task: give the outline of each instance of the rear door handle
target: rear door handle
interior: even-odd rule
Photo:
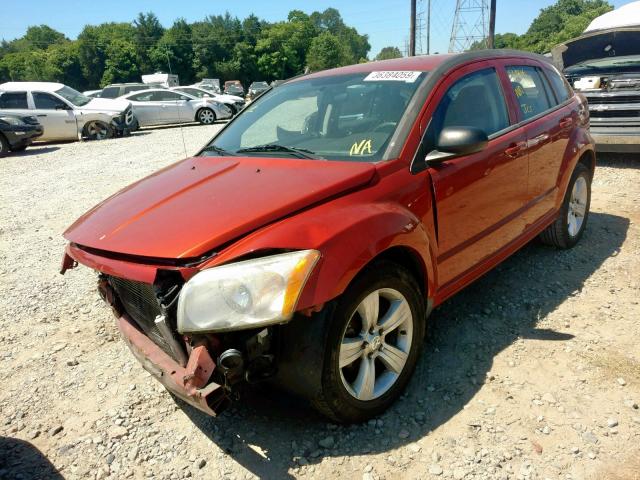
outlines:
[[[512,158],[514,158],[518,156],[520,152],[524,151],[526,148],[526,142],[517,142],[517,143],[507,148],[504,153],[508,156]]]
[[[37,117],[45,117],[48,115],[44,114],[37,114]]]
[[[562,119],[559,123],[559,125],[562,129],[570,127],[573,123],[573,119],[569,117],[569,118]]]
[[[532,138],[527,141],[527,146],[528,148],[532,148],[544,142],[549,139],[550,135],[548,133],[544,133]]]

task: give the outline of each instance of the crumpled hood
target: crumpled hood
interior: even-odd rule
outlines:
[[[613,56],[640,55],[640,27],[625,27],[586,33],[581,36],[556,46],[551,51],[554,63],[561,71],[580,62]]]
[[[112,252],[158,258],[190,258],[197,257],[247,233],[305,207],[369,183],[377,169],[370,163],[248,157],[193,157],[174,164],[122,190],[93,208],[77,220],[63,235],[66,239],[79,245]]]
[[[122,112],[131,104],[128,100],[118,99],[94,98],[88,104],[81,106],[81,110],[97,111]]]

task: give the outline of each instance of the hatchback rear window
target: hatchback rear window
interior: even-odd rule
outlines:
[[[0,94],[0,109],[28,109],[27,96],[26,92],[5,92]]]

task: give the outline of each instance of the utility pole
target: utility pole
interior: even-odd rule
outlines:
[[[408,56],[415,56],[416,27],[416,0],[411,0],[411,8],[410,27],[409,50]]]
[[[491,0],[490,7],[489,31],[489,33],[487,44],[487,48],[491,49],[495,49],[495,30],[496,8],[496,0]]]
[[[426,54],[429,55],[430,53],[430,35],[431,13],[431,0],[428,0],[427,5],[427,17],[426,34],[427,38],[426,45]]]

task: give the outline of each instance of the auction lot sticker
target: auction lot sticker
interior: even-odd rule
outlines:
[[[403,81],[409,83],[415,82],[422,72],[418,71],[373,71],[367,75],[364,79],[364,81]]]

